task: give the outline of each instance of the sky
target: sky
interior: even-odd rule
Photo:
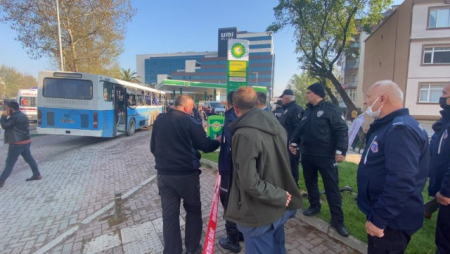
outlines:
[[[219,1],[203,0],[132,0],[132,6],[137,9],[137,13],[129,23],[124,42],[124,51],[119,58],[120,68],[136,70],[136,55],[143,54],[171,53],[195,51],[217,51],[217,34],[219,28],[230,27],[237,27],[239,31],[262,32],[275,20],[273,9],[277,4],[279,0],[223,0]],[[20,72],[30,74],[37,78],[39,71],[52,69],[49,59],[45,58],[34,60],[29,57],[19,41],[14,40],[17,36],[16,32],[10,29],[8,24],[0,23],[0,64],[15,68]],[[297,59],[299,55],[295,53],[295,43],[293,35],[294,28],[285,28],[274,35],[275,69],[275,76],[274,85],[275,95],[282,93],[292,76],[301,73]],[[394,4],[401,4],[404,0],[394,0]]]

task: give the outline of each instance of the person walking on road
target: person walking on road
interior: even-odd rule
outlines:
[[[428,178],[430,157],[427,133],[409,113],[408,109],[403,108],[403,93],[397,84],[389,80],[377,81],[370,87],[365,96],[364,105],[367,106],[366,114],[376,119],[370,126],[367,136],[367,144],[358,167],[357,176],[358,193],[357,198],[358,207],[366,216],[365,229],[368,236],[368,253],[404,253],[413,234],[422,227],[424,209],[422,191]]]
[[[220,145],[221,136],[214,140],[208,138],[200,122],[191,116],[194,105],[193,100],[187,95],[182,95],[177,98],[173,109],[167,113],[159,115],[154,123],[151,136],[150,149],[155,158],[157,174],[157,183],[161,200],[163,223],[164,254],[182,254],[182,242],[179,217],[180,213],[180,202],[183,198],[183,205],[186,212],[186,221],[185,244],[187,253],[201,253],[202,249],[200,242],[202,231],[202,219],[199,176],[200,172],[200,160],[201,156],[198,150],[208,153],[216,150]]]
[[[238,118],[229,125],[232,135],[231,149],[232,155],[232,178],[227,207],[225,211],[225,219],[236,223],[239,230],[244,236],[246,253],[258,254],[275,253],[286,253],[285,244],[284,225],[288,219],[294,217],[297,209],[301,208],[303,204],[300,193],[290,172],[289,157],[286,147],[287,139],[286,132],[276,119],[272,113],[257,108],[257,94],[251,87],[241,87],[235,91],[233,98],[234,109]]]
[[[38,165],[31,154],[30,150],[31,142],[31,138],[29,132],[29,120],[26,115],[19,110],[19,104],[15,101],[10,100],[6,102],[6,108],[5,106],[0,120],[1,126],[5,132],[5,137],[4,142],[9,144],[8,153],[4,170],[0,176],[0,189],[4,186],[5,182],[10,175],[15,165],[20,155],[28,163],[31,168],[33,175],[25,181],[41,180],[42,177],[38,169]]]
[[[344,225],[344,215],[342,211],[342,199],[339,189],[338,164],[344,160],[348,147],[348,127],[342,116],[341,112],[338,106],[324,100],[325,92],[323,85],[318,82],[309,86],[306,93],[308,104],[297,129],[290,141],[290,147],[291,153],[296,154],[301,153],[301,160],[310,207],[303,212],[305,216],[312,216],[319,213],[321,209],[320,196],[318,185],[318,171],[322,177],[331,215],[331,226],[335,228],[340,235],[346,237],[350,234]]]

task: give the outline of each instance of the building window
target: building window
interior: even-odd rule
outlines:
[[[353,102],[355,102],[356,98],[356,90],[354,89],[350,89],[346,90],[346,92],[349,97],[352,101]]]
[[[429,28],[450,28],[450,8],[443,8],[441,9],[432,9],[430,10],[429,19]]]
[[[445,84],[438,84],[434,83],[436,84],[420,84],[419,99],[419,103],[438,103],[439,101],[440,96],[441,98],[443,87],[444,89]]]
[[[450,46],[446,46],[448,47],[428,47],[424,48],[424,51],[423,64],[450,64]]]

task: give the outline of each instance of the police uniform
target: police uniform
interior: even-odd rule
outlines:
[[[361,159],[358,169],[357,176],[358,191],[357,202],[360,209],[366,216],[368,221],[372,222],[375,226],[384,230],[384,237],[380,238],[368,235],[368,253],[386,253],[390,251],[397,253],[403,253],[407,246],[413,234],[422,227],[424,206],[423,205],[422,191],[427,180],[429,163],[428,137],[426,131],[421,128],[416,120],[409,115],[409,110],[404,108],[393,112],[388,115],[373,122],[367,134],[366,148]]]
[[[439,121],[440,127],[433,136],[435,139],[433,143],[430,142],[431,159],[430,168],[430,182],[428,190],[430,196],[435,196],[438,191],[445,197],[450,197],[450,120],[450,109],[445,109],[440,112],[442,117]],[[450,253],[450,205],[445,206],[441,205],[439,208],[436,231],[436,244],[440,253]]]
[[[290,139],[298,127],[298,125],[303,114],[303,108],[293,101],[283,106],[284,111],[280,118],[278,119],[280,123],[284,128],[287,132],[289,141]],[[289,152],[291,172],[298,187],[299,173],[299,166],[300,154],[298,153],[295,155]],[[287,148],[289,149],[289,144],[287,144]]]
[[[341,207],[341,197],[338,185],[338,167],[335,160],[336,152],[345,156],[348,148],[348,128],[342,116],[340,109],[335,105],[322,99],[316,106],[309,104],[302,117],[297,130],[291,139],[291,143],[298,144],[301,155],[301,161],[311,210],[320,211],[320,195],[318,187],[318,171],[321,175],[323,180],[326,195],[329,205],[332,217],[331,226],[338,227],[343,226],[344,217]]]

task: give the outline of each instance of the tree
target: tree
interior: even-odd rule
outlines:
[[[343,100],[350,112],[357,109],[349,97],[337,78],[333,73],[335,63],[337,62],[343,52],[352,53],[355,51],[351,46],[352,37],[358,34],[358,28],[364,28],[368,33],[372,26],[379,22],[383,17],[382,12],[387,9],[393,0],[279,0],[279,4],[274,9],[276,21],[267,28],[268,31],[276,32],[285,27],[294,27],[297,47],[295,52],[300,53],[299,61],[302,69],[306,70],[312,75],[322,79],[329,79]]]
[[[298,105],[299,105],[305,109],[308,102],[306,98],[306,94],[307,88],[310,85],[314,83],[319,82],[316,78],[313,78],[308,75],[307,72],[303,71],[300,75],[296,74],[294,74],[291,78],[288,83],[287,88],[293,90],[295,95],[295,99]]]
[[[130,69],[126,69],[128,70],[122,68],[120,72],[120,79],[123,80],[135,83],[141,83],[139,79],[141,77],[137,76],[137,72],[135,71],[132,72]]]
[[[0,97],[10,98],[15,97],[20,89],[27,89],[37,87],[37,80],[31,75],[18,72],[15,68],[6,66],[7,65],[0,65]]]
[[[101,74],[108,74],[108,69],[114,67],[118,57],[123,51],[122,43],[126,29],[126,25],[135,14],[135,10],[131,7],[130,0],[59,0],[62,48],[65,70],[70,71],[80,71]],[[60,63],[56,5],[55,0],[22,0],[18,1],[0,0],[0,10],[3,14],[0,21],[10,24],[11,28],[17,32],[17,38],[33,59],[37,59],[47,55],[58,67]]]

